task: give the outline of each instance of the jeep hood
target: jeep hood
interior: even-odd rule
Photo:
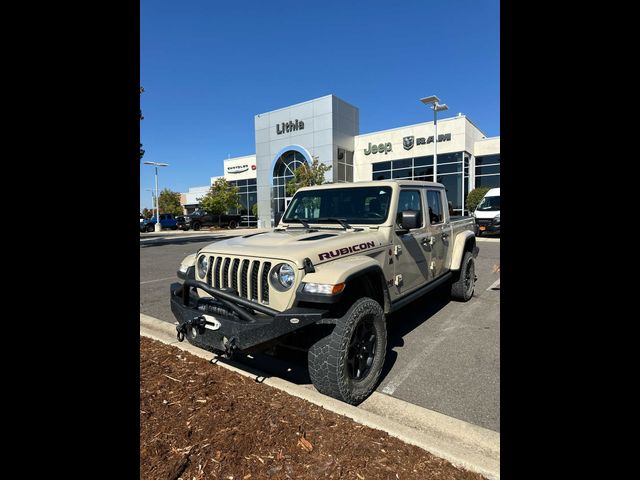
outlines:
[[[347,231],[336,229],[320,229],[311,233],[301,229],[291,229],[284,231],[273,231],[236,237],[210,244],[199,251],[219,255],[230,255],[285,260],[295,263],[298,268],[302,268],[304,258],[310,258],[314,265],[318,265],[342,256],[355,254],[373,249],[382,245],[384,235],[378,230],[371,230],[365,228],[361,231]]]

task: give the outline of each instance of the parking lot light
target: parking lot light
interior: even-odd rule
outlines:
[[[434,165],[433,176],[434,182],[437,181],[437,143],[438,139],[437,134],[437,111],[444,111],[448,110],[448,106],[445,104],[439,104],[440,100],[437,96],[434,95],[423,98],[419,100],[426,105],[430,105],[434,112]]]
[[[158,167],[164,167],[170,165],[166,163],[162,163],[145,161],[144,164],[151,165],[155,166],[155,175],[156,205],[156,222],[154,228],[154,232],[160,232],[161,228],[159,214],[159,205],[158,182]]]

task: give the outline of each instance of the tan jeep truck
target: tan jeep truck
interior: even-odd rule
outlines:
[[[302,188],[297,191],[276,228],[271,231],[253,233],[213,243],[184,259],[177,274],[184,282],[171,285],[171,308],[177,320],[178,338],[229,357],[235,350],[247,353],[280,344],[307,348],[310,379],[320,392],[352,404],[359,404],[376,388],[386,356],[387,336],[386,315],[445,283],[450,285],[452,298],[462,301],[468,301],[474,293],[476,244],[473,217],[450,217],[445,189],[440,183],[396,180],[335,184]]]

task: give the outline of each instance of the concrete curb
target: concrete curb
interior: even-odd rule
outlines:
[[[367,400],[357,407],[339,401],[319,393],[311,386],[298,385],[276,377],[269,377],[256,370],[249,371],[245,366],[241,369],[209,352],[194,346],[186,341],[178,343],[174,325],[140,313],[140,335],[145,336],[179,348],[230,370],[308,401],[333,412],[350,418],[358,423],[383,431],[407,443],[414,445],[450,462],[454,465],[480,474],[491,480],[500,479],[500,437],[499,433],[408,403],[390,396],[375,392]]]

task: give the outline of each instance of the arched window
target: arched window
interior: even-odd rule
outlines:
[[[286,206],[284,201],[287,197],[286,190],[286,185],[288,181],[294,178],[294,171],[301,166],[307,163],[305,158],[301,152],[290,150],[283,153],[275,162],[273,174],[273,186],[272,197],[274,212],[284,212]]]

